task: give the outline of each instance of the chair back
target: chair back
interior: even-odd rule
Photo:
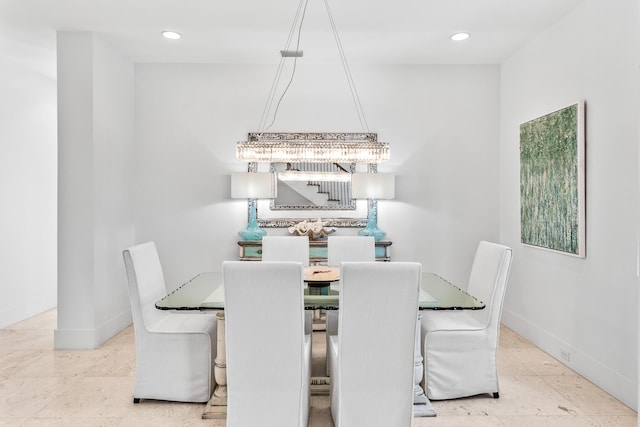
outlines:
[[[360,262],[343,262],[341,271],[343,286],[339,296],[338,344],[338,396],[331,396],[338,399],[337,426],[391,426],[398,427],[411,425],[413,401],[415,341],[421,271],[420,263],[399,262],[381,263]]]
[[[227,426],[299,426],[308,414],[308,394],[310,377],[304,366],[305,349],[304,320],[303,272],[301,262],[257,262],[225,261],[222,266],[225,299],[226,361],[228,383]]]
[[[375,241],[373,236],[329,236],[327,242],[327,264],[330,266],[340,266],[340,263],[345,261],[354,262],[371,262],[375,261]]]
[[[482,319],[487,327],[496,327],[499,325],[502,309],[506,287],[508,280],[512,256],[512,252],[511,248],[498,244],[485,241],[481,241],[478,246],[472,266],[467,291],[472,295],[484,302],[487,307],[483,310],[477,310],[474,314],[478,319]]]
[[[123,255],[128,281],[128,287],[135,332],[137,339],[167,314],[155,308],[155,303],[166,295],[165,283],[162,269],[155,243],[151,241],[127,248],[123,251]]]
[[[301,262],[304,268],[309,265],[309,240],[308,236],[264,236],[262,240],[262,261],[286,261]]]

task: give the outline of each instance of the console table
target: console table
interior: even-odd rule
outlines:
[[[239,249],[239,259],[242,261],[260,261],[262,256],[262,241],[238,241]],[[309,240],[309,257],[310,264],[326,264],[327,260],[327,240],[319,240],[315,241]],[[390,247],[393,243],[390,241],[375,241],[375,253],[376,261],[391,261]]]

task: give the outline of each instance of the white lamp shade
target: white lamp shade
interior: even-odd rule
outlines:
[[[365,173],[352,173],[351,186],[352,198],[357,199],[393,199],[395,191],[395,175],[391,174]]]
[[[231,198],[260,199],[267,199],[276,197],[277,191],[274,174],[270,173],[233,173],[231,176]]]

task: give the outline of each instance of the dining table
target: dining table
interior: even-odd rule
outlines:
[[[156,308],[162,310],[215,310],[217,319],[217,349],[214,364],[214,375],[216,386],[203,414],[203,418],[226,418],[226,356],[224,314],[224,288],[221,272],[204,272],[197,275],[155,303]],[[414,367],[415,376],[414,385],[414,416],[432,416],[436,415],[420,384],[422,380],[423,370],[423,360],[420,348],[420,310],[480,310],[485,308],[485,303],[436,274],[423,271],[420,285],[416,333]],[[305,284],[304,303],[305,310],[339,310],[339,286],[332,285],[339,282],[340,268],[317,265],[304,268],[304,280]],[[330,379],[325,377],[312,377],[311,392],[317,394],[328,394]],[[325,288],[325,292],[317,292],[320,287]]]

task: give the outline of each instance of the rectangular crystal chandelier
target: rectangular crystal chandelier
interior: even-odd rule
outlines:
[[[339,172],[304,171],[283,171],[277,173],[277,176],[280,181],[305,181],[310,182],[319,181],[342,182],[350,182],[351,178],[351,173]]]
[[[238,159],[247,162],[318,162],[377,163],[390,159],[389,143],[377,142],[377,133],[249,133],[247,141],[238,142],[236,153]]]

